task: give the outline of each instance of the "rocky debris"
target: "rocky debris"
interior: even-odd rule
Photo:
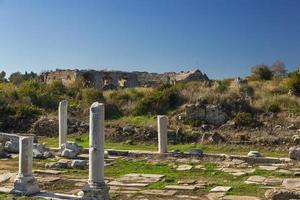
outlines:
[[[297,130],[297,126],[294,124],[292,124],[288,126],[287,129],[290,130]]]
[[[0,144],[0,158],[8,158],[11,156],[5,151],[4,146],[1,142]]]
[[[5,143],[4,150],[10,153],[18,153],[19,151],[19,143],[18,141],[14,141],[10,140],[11,141],[6,141]]]
[[[201,124],[201,130],[205,132],[208,131],[209,131],[214,127],[212,126],[207,124],[203,124],[202,126]]]
[[[218,104],[209,104],[206,99],[199,99],[199,101],[195,104],[190,104],[185,107],[185,120],[188,122],[204,122],[211,125],[220,126],[227,122],[234,114],[235,113],[242,111],[247,111],[251,110],[248,100],[242,97],[236,96],[227,101],[216,103]]]
[[[280,189],[274,188],[275,189],[267,190],[265,193],[265,195],[266,199],[273,200],[283,200],[300,199],[300,195],[299,191],[293,191],[284,189]]]
[[[65,169],[69,167],[69,162],[71,161],[64,159],[60,159],[58,162],[46,163],[46,165],[44,165],[48,168],[53,169]]]
[[[289,157],[294,160],[300,160],[300,148],[295,147],[291,147],[289,150]]]
[[[262,157],[262,154],[258,151],[251,151],[246,155],[249,157]]]
[[[189,121],[197,120],[198,121],[204,121],[210,124],[216,125],[218,126],[224,124],[229,118],[229,116],[224,112],[220,106],[214,105],[206,105],[198,103],[196,104],[187,105],[186,108],[185,112],[186,114],[186,120]]]
[[[58,120],[56,119],[50,119],[46,117],[42,117],[35,122],[34,122],[29,132],[35,135],[40,136],[53,137],[58,135]]]
[[[193,150],[189,150],[191,151],[189,152],[191,156],[196,157],[202,157],[203,155],[203,151],[200,149],[191,149]]]
[[[224,138],[221,134],[217,133],[219,132],[215,132],[213,133],[205,133],[203,134],[201,139],[201,143],[208,144],[220,144],[226,142],[225,136]]]
[[[64,144],[63,144],[61,148],[61,156],[67,158],[73,159],[77,157],[80,152],[82,151],[82,147],[77,144],[74,142],[68,142]]]
[[[50,148],[48,148],[43,144],[34,143],[33,146],[33,157],[35,158],[42,159],[46,159],[51,157],[52,155],[52,154],[49,149]]]
[[[133,134],[137,131],[136,130],[135,127],[131,125],[126,125],[128,126],[123,127],[123,129],[122,129],[124,133]]]
[[[74,169],[85,169],[88,165],[86,160],[73,160],[71,164],[71,167]]]
[[[293,144],[297,145],[300,144],[300,136],[298,135],[294,135],[293,134],[292,139]]]

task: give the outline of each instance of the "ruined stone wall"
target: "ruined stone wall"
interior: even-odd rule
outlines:
[[[60,80],[64,85],[69,86],[77,81],[81,81],[85,87],[106,88],[129,87],[134,87],[155,86],[159,85],[163,83],[173,83],[182,81],[203,80],[208,80],[207,75],[203,74],[198,70],[177,73],[173,72],[164,73],[160,74],[159,73],[137,72],[109,71],[83,70],[57,70],[52,72],[48,72],[44,74],[46,83],[49,84]]]
[[[69,86],[79,80],[82,79],[80,72],[77,70],[57,70],[53,72],[48,72],[43,76],[45,76],[45,80],[47,84],[51,84],[56,81],[62,81],[63,84],[67,86]]]

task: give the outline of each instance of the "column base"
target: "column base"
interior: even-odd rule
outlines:
[[[40,190],[35,178],[33,177],[18,177],[18,175],[14,183],[14,187],[11,193],[19,195],[26,195],[26,196],[34,194],[40,192]]]
[[[103,183],[99,184],[87,184],[83,187],[82,191],[78,193],[79,199],[82,200],[109,200],[109,188],[106,183]]]

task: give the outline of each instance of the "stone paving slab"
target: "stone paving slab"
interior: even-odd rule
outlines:
[[[193,166],[191,165],[179,165],[176,170],[179,171],[186,171],[191,170]]]
[[[123,183],[154,183],[160,181],[164,176],[165,175],[157,174],[127,174],[122,177],[115,180]]]
[[[143,189],[140,187],[124,187],[114,186],[110,186],[110,190],[114,191],[123,190],[124,190],[139,191]]]
[[[264,170],[270,171],[274,171],[278,169],[278,167],[276,166],[260,166],[257,168]]]
[[[54,175],[58,175],[65,172],[61,171],[55,170],[33,170],[33,173],[40,174],[45,174]]]
[[[252,176],[248,178],[245,182],[247,184],[263,184],[263,182],[267,179],[265,177],[261,176]]]
[[[112,186],[116,186],[131,187],[145,187],[149,185],[149,183],[125,183],[115,180],[116,181],[112,181],[108,183],[108,185]]]
[[[141,194],[155,195],[164,196],[173,196],[178,192],[174,190],[142,190],[138,192]]]
[[[205,196],[210,200],[218,200],[223,199],[221,198],[225,196],[225,193],[223,192],[212,192],[214,193],[210,193]]]
[[[293,173],[292,172],[288,170],[284,169],[280,169],[275,172],[285,174],[289,175]]]
[[[261,200],[261,198],[250,196],[243,196],[231,195],[227,195],[223,197],[222,200]]]
[[[217,186],[213,188],[209,191],[212,192],[229,192],[227,191],[231,190],[232,187],[224,186]]]
[[[206,197],[188,195],[175,195],[176,198],[180,199],[189,200],[193,199],[198,200],[208,200],[208,198]]]
[[[196,186],[192,185],[169,185],[165,186],[165,189],[172,190],[196,190],[197,188]]]
[[[300,178],[291,178],[287,179],[284,179],[282,183],[282,186],[288,189],[294,189],[298,188],[299,190],[300,186]]]
[[[0,177],[0,183],[3,183],[8,181],[17,175],[14,173],[4,173],[6,174],[1,174]]]
[[[264,185],[271,186],[281,185],[283,181],[283,179],[282,178],[272,177],[271,178],[267,178],[264,182]]]
[[[51,200],[73,200],[79,197],[77,196],[65,194],[55,193],[41,192],[35,195],[32,196],[38,198],[43,198]]]

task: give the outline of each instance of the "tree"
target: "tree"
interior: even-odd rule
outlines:
[[[253,67],[252,66],[251,73],[252,71],[251,78],[252,78],[256,80],[271,80],[273,76],[273,73],[272,72],[267,65],[263,64],[258,64],[260,65],[257,65]]]
[[[16,73],[12,73],[9,78],[9,81],[16,85],[20,85],[24,80],[23,75],[19,72],[14,72]]]
[[[30,80],[38,80],[38,78],[39,78],[37,74],[33,72],[27,73],[29,72],[25,72],[25,74],[23,74],[19,72],[14,72],[16,73],[12,73],[9,78],[10,82],[11,82],[16,85],[20,85],[23,81]]]
[[[0,84],[2,82],[6,82],[6,77],[5,79],[6,73],[5,71],[1,71],[0,74]]]
[[[287,72],[285,64],[283,62],[279,60],[275,61],[271,66],[271,70],[272,72],[275,77],[282,76],[286,75],[286,71]]]

